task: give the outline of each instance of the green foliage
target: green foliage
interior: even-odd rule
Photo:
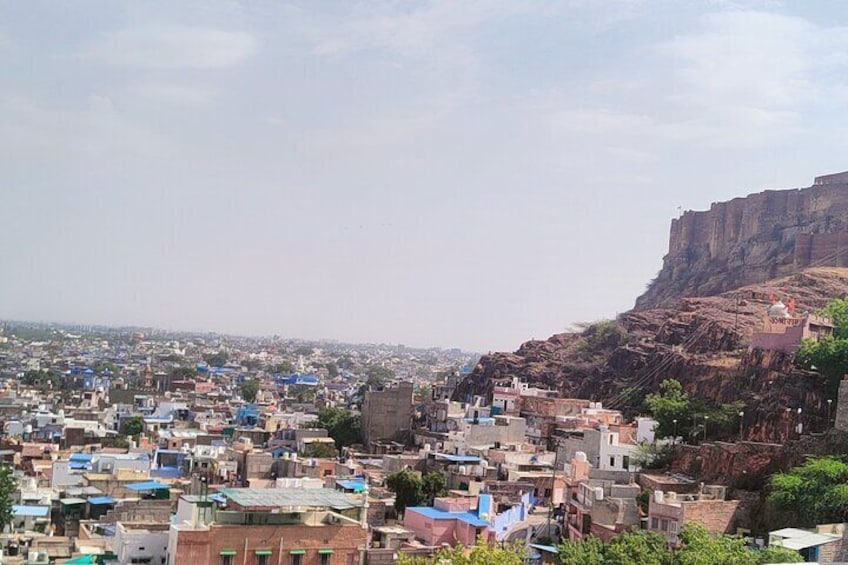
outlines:
[[[447,494],[447,481],[445,475],[440,471],[436,470],[424,474],[422,478],[422,496],[424,500],[428,505],[432,505],[436,497],[440,497]]]
[[[397,561],[397,565],[523,565],[525,558],[525,548],[519,543],[510,544],[503,547],[495,545],[488,545],[479,541],[476,545],[469,549],[459,545],[441,550],[431,557],[407,556],[402,553]]]
[[[818,313],[822,316],[831,318],[834,323],[834,337],[838,339],[848,339],[848,298],[834,299]]]
[[[818,313],[823,316],[832,318],[834,323],[834,337],[827,337],[818,342],[810,339],[803,341],[795,356],[795,364],[804,369],[817,371],[828,379],[828,393],[833,396],[837,391],[839,382],[844,374],[848,373],[848,298],[834,299]]]
[[[361,442],[361,428],[359,416],[347,410],[340,408],[329,407],[320,409],[318,415],[318,419],[311,427],[323,428],[327,430],[329,436],[335,440],[336,444],[339,448],[346,447],[353,444]]]
[[[419,504],[422,498],[423,488],[423,480],[420,475],[408,469],[404,469],[391,474],[386,479],[386,485],[391,491],[395,493],[395,501],[394,506],[398,513],[403,513],[408,506],[415,506]]]
[[[25,372],[20,381],[22,385],[40,388],[45,388],[60,389],[64,388],[64,380],[62,376],[51,370],[30,370]]]
[[[259,382],[255,379],[251,379],[246,381],[242,384],[241,391],[241,395],[244,401],[250,403],[255,401],[257,397],[259,390]]]
[[[372,386],[380,386],[389,381],[395,377],[395,373],[390,369],[377,364],[371,364],[366,367],[365,372],[367,385]]]
[[[204,358],[204,359],[208,366],[215,367],[222,367],[228,362],[229,356],[227,352],[221,351],[216,353],[207,355]]]
[[[582,334],[583,340],[580,346],[581,351],[590,356],[616,347],[625,342],[627,337],[626,330],[618,324],[616,320],[601,320],[594,322],[577,324],[577,327],[583,329]]]
[[[804,561],[800,554],[796,551],[781,547],[769,546],[757,552],[758,562],[757,560],[758,565],[778,563],[798,563]]]
[[[606,547],[600,539],[591,535],[583,541],[564,540],[558,547],[558,560],[560,565],[605,565],[606,561],[605,557]]]
[[[328,362],[325,366],[328,372],[328,376],[331,378],[336,378],[339,374],[339,370],[338,366],[334,363],[332,362]]]
[[[801,368],[808,370],[815,370],[828,379],[828,394],[833,396],[838,389],[838,384],[844,374],[848,373],[848,339],[839,339],[832,337],[826,337],[819,341],[808,339],[803,340],[795,355],[795,364]]]
[[[678,549],[673,553],[667,549],[665,537],[657,533],[635,530],[621,534],[605,545],[597,538],[591,536],[581,542],[565,540],[558,547],[559,565],[759,565],[767,563],[789,563],[802,561],[798,553],[782,548],[771,547],[763,550],[750,549],[743,538],[729,535],[710,535],[704,527],[696,525],[685,525],[679,533],[680,542]]]
[[[114,438],[111,443],[112,447],[123,449],[129,449],[130,445],[129,441],[126,436],[121,435]]]
[[[143,418],[136,416],[125,419],[121,421],[120,433],[125,436],[138,437],[144,430],[144,423]]]
[[[295,371],[294,365],[290,361],[286,360],[280,363],[275,365],[270,369],[273,374],[285,375],[289,375]]]
[[[685,393],[681,384],[673,379],[666,379],[661,384],[658,392],[647,395],[644,401],[644,407],[658,422],[656,433],[658,438],[673,437],[676,431],[678,437],[688,437],[694,440],[701,439],[706,425],[708,438],[725,437],[733,434],[739,420],[738,414],[744,407],[744,403],[738,402],[715,405],[700,399],[692,399]]]
[[[190,379],[197,377],[197,372],[195,368],[189,367],[175,367],[171,372],[172,378],[179,380]]]
[[[767,500],[775,509],[781,511],[787,519],[795,518],[799,526],[812,526],[823,523],[848,521],[848,464],[832,457],[811,459],[801,466],[794,468],[786,473],[778,473],[772,476]]]
[[[434,498],[446,493],[446,479],[443,473],[439,471],[428,472],[423,475],[414,472],[407,468],[389,475],[386,479],[386,485],[395,495],[395,509],[401,514],[408,506],[418,506],[424,504],[431,504]]]
[[[301,455],[305,457],[320,458],[334,458],[338,456],[337,450],[331,445],[327,443],[314,442],[309,444]]]
[[[18,490],[17,482],[13,475],[13,471],[11,467],[4,465],[0,467],[0,531],[3,531],[7,525],[11,524],[13,519],[13,512],[12,507],[14,502],[14,498]]]

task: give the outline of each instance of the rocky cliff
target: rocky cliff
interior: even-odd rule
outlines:
[[[795,298],[799,311],[819,309],[833,298],[848,295],[848,268],[813,268],[765,283],[745,286],[716,296],[684,298],[674,302],[673,306],[636,310],[621,315],[617,320],[593,324],[583,331],[556,335],[547,340],[526,342],[515,353],[496,353],[484,356],[472,374],[461,383],[454,398],[465,399],[470,394],[490,394],[495,383],[507,383],[514,375],[535,384],[559,390],[562,395],[603,401],[606,405],[634,413],[639,409],[644,395],[655,390],[663,379],[672,378],[679,380],[690,394],[721,403],[740,400],[746,404],[742,433],[746,439],[772,442],[785,440],[799,421],[810,431],[823,430],[827,427],[827,399],[832,397],[824,379],[816,374],[795,369],[790,355],[747,349],[751,334],[762,322],[770,295]],[[797,408],[803,409],[799,420],[797,414]]]
[[[687,211],[671,223],[668,254],[664,257],[663,267],[646,291],[636,302],[636,310],[672,306],[680,297],[711,296],[750,284],[759,283],[796,272],[801,268],[813,266],[848,266],[848,179],[848,172],[816,178],[812,187],[800,189],[770,190],[712,205],[708,211]]]

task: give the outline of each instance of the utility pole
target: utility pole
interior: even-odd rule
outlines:
[[[551,486],[550,505],[547,521],[546,534],[551,540],[551,542],[555,542],[551,533],[551,523],[554,511],[554,499],[556,479],[556,475],[558,463],[559,449],[559,442],[557,438],[554,440],[555,456],[551,478],[552,482]]]

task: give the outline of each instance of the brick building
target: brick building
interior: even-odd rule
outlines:
[[[219,502],[200,496],[184,496],[180,498],[175,524],[169,530],[168,565],[195,563],[230,565],[240,564],[253,565],[357,565],[369,537],[363,516],[367,510],[360,497],[354,497],[329,489],[252,489],[237,488],[223,490],[215,497]]]
[[[365,395],[362,407],[361,425],[364,443],[367,449],[375,442],[379,440],[404,440],[411,430],[413,398],[413,384],[409,382],[400,382],[392,387],[381,390],[368,391]]]
[[[710,534],[735,534],[737,526],[744,521],[745,505],[739,500],[725,500],[725,486],[707,486],[702,488],[695,494],[679,494],[672,492],[654,491],[649,504],[647,530],[664,534],[671,545],[677,543],[679,530],[686,524],[697,524],[705,527]]]

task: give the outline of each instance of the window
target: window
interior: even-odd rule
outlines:
[[[622,466],[625,470],[630,468],[630,456],[629,456],[624,455],[622,459]]]
[[[255,549],[256,561],[255,561],[256,565],[270,565],[270,558],[272,551],[269,549]]]
[[[299,549],[294,549],[290,551],[290,560],[289,565],[302,565],[303,559],[303,555],[305,554],[305,550]]]
[[[233,565],[233,556],[229,555],[221,555],[221,565]]]
[[[331,555],[329,554],[320,554],[319,557],[319,561],[320,565],[330,565],[330,559]]]
[[[614,456],[610,456],[610,465],[611,467],[615,467],[615,458]]]
[[[670,527],[669,531],[672,533],[677,533],[678,529],[678,525],[676,521],[670,521]]]
[[[666,519],[662,519],[660,522],[660,529],[666,533],[669,529],[669,521]]]
[[[659,525],[659,522],[657,518],[656,517],[652,517],[654,518],[651,518],[651,529],[655,530],[658,529]]]

